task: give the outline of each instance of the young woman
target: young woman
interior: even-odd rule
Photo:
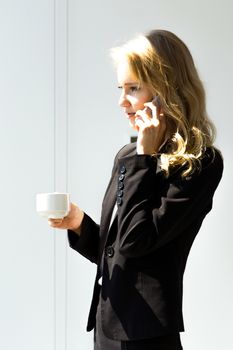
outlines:
[[[50,226],[67,229],[70,246],[91,261],[97,264],[97,273],[87,329],[95,329],[95,350],[133,349],[142,350],[182,349],[179,333],[184,331],[182,307],[183,274],[190,249],[205,216],[211,210],[214,193],[222,176],[223,162],[220,152],[213,146],[214,128],[207,116],[205,105],[205,94],[191,55],[185,44],[173,33],[163,30],[154,30],[112,50],[113,57],[116,64],[119,86],[121,93],[119,103],[129,121],[130,126],[138,132],[137,142],[123,147],[116,156],[110,181],[103,202],[100,226],[96,223],[76,205],[72,203],[69,215],[62,220],[49,220]]]

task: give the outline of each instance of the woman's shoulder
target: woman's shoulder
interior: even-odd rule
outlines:
[[[197,159],[195,166],[192,171],[192,172],[187,175],[183,175],[184,171],[188,168],[189,164],[187,163],[180,167],[176,167],[170,171],[169,179],[172,181],[182,181],[180,182],[187,181],[193,181],[191,180],[198,181],[202,178],[209,178],[209,181],[220,181],[223,171],[223,157],[221,152],[218,148],[211,146],[213,147],[207,147],[203,153],[200,158]]]
[[[200,164],[194,172],[193,177],[198,179],[196,180],[199,181],[203,181],[207,184],[208,182],[208,185],[212,184],[212,185],[216,184],[216,187],[222,177],[223,171],[223,157],[220,151],[220,150],[215,147],[211,146],[213,147],[207,147],[200,160]]]
[[[211,167],[219,168],[219,170],[223,171],[223,157],[221,152],[218,148],[214,147],[208,147],[204,153],[201,161],[202,163],[202,167],[205,168],[210,166]]]

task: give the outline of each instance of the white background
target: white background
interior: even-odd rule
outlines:
[[[0,256],[0,348],[6,350],[91,350],[93,334],[85,332],[96,267],[68,247],[65,231],[53,231],[35,212],[35,196],[37,192],[69,191],[72,199],[98,222],[100,214],[101,202],[110,174],[114,155],[117,149],[129,141],[130,131],[124,117],[117,104],[118,96],[116,77],[109,55],[109,49],[138,34],[156,28],[168,29],[179,35],[190,48],[207,91],[207,105],[209,113],[218,128],[217,144],[222,151],[225,161],[224,177],[216,193],[213,210],[207,217],[195,242],[189,258],[184,281],[184,315],[186,332],[181,337],[185,350],[233,350],[232,329],[233,299],[232,208],[230,200],[233,195],[232,177],[233,173],[232,160],[232,111],[233,49],[232,40],[233,24],[232,20],[233,6],[231,1],[201,0],[192,1],[180,0],[109,1],[45,0],[0,0],[0,153],[1,157],[0,190],[1,235]]]

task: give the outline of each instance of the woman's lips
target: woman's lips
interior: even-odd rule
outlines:
[[[133,113],[126,113],[126,114],[128,118],[129,119],[135,116],[135,115],[134,111]]]

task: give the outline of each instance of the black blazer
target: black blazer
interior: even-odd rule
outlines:
[[[167,179],[160,168],[160,157],[153,158],[148,155],[137,155],[135,142],[124,147],[116,156],[111,178],[103,201],[100,225],[97,225],[86,213],[83,220],[80,237],[72,231],[68,231],[69,242],[71,247],[93,262],[97,264],[97,274],[87,328],[88,332],[95,327],[97,306],[100,299],[103,331],[108,338],[119,340],[132,340],[150,338],[184,330],[182,311],[183,274],[190,248],[206,214],[211,210],[213,196],[222,175],[223,167],[223,161],[219,152],[208,149],[202,160],[202,170],[194,175],[185,178],[181,178],[181,169],[172,172]],[[117,200],[118,206],[117,214],[110,229],[109,228],[113,207]],[[103,275],[102,288],[97,282]]]

